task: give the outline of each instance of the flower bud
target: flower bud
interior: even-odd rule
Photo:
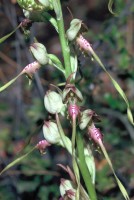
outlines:
[[[43,134],[46,140],[51,144],[56,144],[60,142],[61,140],[61,139],[58,129],[57,124],[53,122],[49,121],[45,121],[43,127]]]
[[[28,76],[28,77],[32,78],[33,74],[40,68],[40,64],[36,61],[34,62],[33,62],[29,64],[23,69],[22,74],[27,74]]]
[[[60,95],[60,94],[57,93],[53,91],[48,90],[46,93],[45,98],[44,96],[44,101],[45,107],[48,112],[52,114],[60,113],[64,107],[64,104],[62,103],[62,99]]]
[[[49,60],[48,55],[46,49],[44,45],[40,43],[33,43],[30,47],[30,49],[35,59],[42,65],[46,65],[47,64]]]
[[[47,147],[51,145],[48,141],[44,140],[41,140],[36,146],[37,150],[38,148],[40,152],[42,155],[45,151]]]
[[[76,198],[76,189],[74,189],[74,185],[73,185],[72,181],[69,180],[61,179],[60,189],[60,193],[62,197],[66,197],[67,199],[67,197],[71,200],[75,200]]]
[[[83,101],[83,97],[80,91],[72,84],[67,84],[64,90],[63,91],[63,95],[62,99],[63,97],[63,102],[66,102],[64,103],[68,102],[68,98],[71,98],[72,96],[76,97],[78,101],[82,102]]]
[[[78,19],[73,19],[70,24],[70,28],[67,30],[66,34],[69,41],[73,41],[76,37],[79,32],[81,27],[82,21]]]

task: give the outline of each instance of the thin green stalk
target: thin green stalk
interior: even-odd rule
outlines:
[[[78,161],[80,162],[78,162],[80,170],[86,186],[88,193],[91,199],[92,200],[97,200],[96,191],[95,192],[95,187],[92,182],[91,176],[88,170],[85,160],[84,153],[84,149],[83,140],[81,134],[82,133],[77,132],[77,137],[76,139],[77,143],[78,157]]]
[[[75,142],[76,138],[76,119],[75,117],[72,121],[72,155],[74,155]]]
[[[60,9],[59,13],[60,11],[60,16],[61,17],[57,18],[57,23],[58,27],[59,37],[61,45],[63,55],[65,68],[65,72],[66,80],[72,72],[71,69],[70,55],[70,51],[65,35],[65,29],[64,24],[62,11],[61,6],[60,0],[57,0],[58,6],[59,10]]]
[[[76,133],[76,117],[73,117],[72,122],[72,163],[74,172],[76,179],[77,185],[78,185],[77,189],[76,200],[79,200],[80,188],[80,180],[79,169],[76,161],[75,152],[75,147]]]

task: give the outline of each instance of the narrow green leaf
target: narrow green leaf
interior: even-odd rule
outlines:
[[[58,20],[60,20],[62,15],[61,12],[60,5],[60,1],[58,0],[52,0],[53,7],[56,14],[57,21]]]
[[[126,200],[130,200],[130,199],[127,192],[125,188],[121,182],[116,175],[116,173],[115,172],[111,161],[103,144],[104,143],[100,142],[100,146],[103,153],[112,171],[116,180],[121,192],[122,192],[123,195]]]
[[[59,70],[64,74],[65,74],[65,71],[61,62],[58,57],[53,54],[48,54],[48,56],[50,60],[49,59],[49,64],[53,66]]]
[[[124,92],[120,86],[112,77],[109,72],[108,72],[103,64],[100,59],[94,51],[94,50],[90,48],[90,50],[89,50],[93,57],[98,63],[107,74],[111,80],[114,86],[118,92],[124,100],[127,106],[127,113],[129,121],[134,125],[134,121],[132,113],[130,107],[129,102]]]
[[[73,159],[72,165],[73,163],[73,169],[75,174],[76,180],[78,186],[76,192],[76,200],[79,200],[80,190],[80,178],[79,169],[77,163],[75,159],[75,156]]]
[[[10,168],[22,161],[24,159],[35,150],[36,146],[33,148],[27,153],[14,160],[14,161],[8,164],[0,173],[0,175],[1,175]]]
[[[47,12],[43,13],[42,15],[44,18],[45,19],[51,23],[57,32],[58,32],[58,27],[57,22],[54,17],[53,17]]]
[[[95,177],[96,173],[95,164],[94,157],[88,144],[85,149],[84,147],[84,154],[86,163],[89,171],[92,179],[92,183],[95,184]]]
[[[12,32],[6,35],[1,38],[0,39],[0,43],[4,42],[4,41],[10,37],[14,32],[15,34],[15,32],[19,27],[20,29],[20,23]]]
[[[70,154],[71,156],[72,154],[72,148],[69,144],[68,146],[69,143],[67,137],[66,137],[62,128],[58,114],[56,112],[56,120],[58,129],[62,140],[64,146]]]
[[[92,200],[97,200],[97,198],[94,184],[92,182],[91,176],[89,171],[85,160],[84,149],[83,137],[81,133],[79,132],[77,132],[77,136],[76,140],[77,144],[78,158],[78,163],[80,170],[81,173],[85,184],[86,188],[88,192],[88,194],[91,199]]]

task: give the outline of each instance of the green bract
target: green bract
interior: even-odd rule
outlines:
[[[63,72],[64,74],[65,72],[64,68],[61,62],[58,57],[53,54],[49,54],[48,56],[49,58],[49,64],[55,67],[59,70]]]
[[[81,28],[82,21],[78,19],[73,19],[70,24],[70,28],[67,30],[66,34],[69,41],[71,41],[75,39]]]
[[[81,117],[79,125],[80,129],[82,130],[86,128],[90,122],[92,118],[92,113],[93,111],[89,109],[86,110],[81,113]]]

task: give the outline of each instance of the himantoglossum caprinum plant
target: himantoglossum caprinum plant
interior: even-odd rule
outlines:
[[[126,200],[130,200],[125,188],[116,175],[111,161],[105,148],[103,141],[103,136],[100,130],[96,126],[96,120],[98,120],[98,115],[90,108],[83,110],[84,99],[80,90],[76,87],[75,82],[78,66],[78,61],[74,46],[78,47],[86,55],[93,58],[106,73],[111,80],[115,88],[119,93],[125,102],[127,107],[127,112],[129,121],[134,124],[133,118],[128,100],[125,94],[119,85],[108,72],[88,41],[84,37],[82,31],[83,22],[79,19],[73,19],[70,23],[69,29],[65,32],[62,9],[60,0],[18,0],[18,3],[23,10],[26,19],[12,32],[0,39],[0,43],[7,39],[19,28],[21,28],[27,36],[30,36],[30,26],[35,22],[50,22],[59,36],[62,52],[64,62],[62,63],[57,56],[47,52],[46,47],[35,39],[29,48],[35,60],[35,61],[29,64],[14,78],[3,86],[0,87],[0,93],[8,87],[22,75],[27,75],[31,83],[34,73],[44,67],[48,64],[54,67],[62,73],[65,79],[64,89],[62,90],[55,85],[56,90],[48,90],[44,97],[44,103],[46,111],[51,114],[55,115],[55,121],[48,120],[44,120],[43,133],[45,139],[41,141],[27,153],[16,159],[5,168],[2,170],[1,174],[28,156],[34,150],[38,149],[41,153],[45,153],[47,148],[51,145],[56,145],[61,146],[67,150],[72,157],[72,169],[61,164],[59,164],[69,175],[70,179],[61,178],[60,190],[61,200],[69,199],[76,200],[82,199],[83,200],[97,200],[97,196],[95,188],[95,167],[94,158],[91,152],[89,140],[92,140],[100,149],[104,155],[112,171],[121,192]],[[68,123],[72,128],[71,138],[67,137],[62,125],[60,118],[61,116],[68,119]],[[85,141],[83,134],[84,128],[89,139]],[[84,187],[81,182],[81,175],[84,181]],[[49,11],[53,12],[56,14],[52,16]]]

